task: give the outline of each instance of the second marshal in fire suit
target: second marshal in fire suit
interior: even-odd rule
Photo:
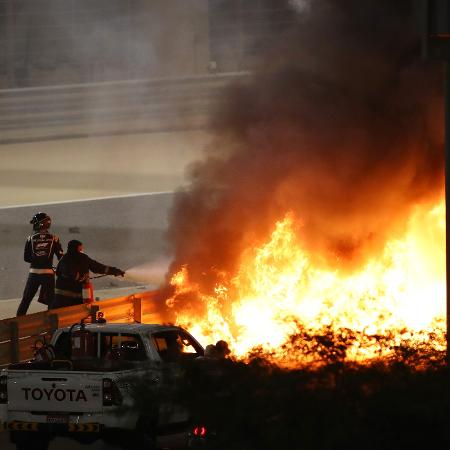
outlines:
[[[39,301],[48,306],[53,302],[55,279],[53,267],[53,259],[55,255],[59,260],[63,254],[62,247],[59,238],[48,231],[51,225],[51,218],[45,213],[39,212],[33,216],[30,222],[33,226],[34,233],[27,238],[24,251],[24,260],[30,264],[29,274],[23,294],[22,299],[17,311],[17,316],[25,315],[34,296],[40,287]]]
[[[50,309],[75,305],[83,303],[83,297],[82,292],[83,284],[89,280],[89,272],[117,276],[123,276],[125,272],[115,267],[107,266],[100,263],[92,259],[83,252],[83,244],[77,240],[71,240],[68,244],[67,253],[63,256],[58,264],[56,271],[57,276],[54,300]]]

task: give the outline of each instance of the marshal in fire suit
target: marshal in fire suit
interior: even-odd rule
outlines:
[[[82,292],[83,284],[89,280],[89,272],[117,276],[123,276],[125,272],[117,268],[104,265],[92,259],[83,252],[83,244],[77,240],[71,240],[68,244],[67,253],[63,256],[58,264],[56,271],[57,276],[54,301],[51,306],[51,309],[75,305],[83,303],[83,297]]]
[[[30,264],[29,274],[23,294],[22,299],[17,311],[17,316],[25,315],[34,296],[40,287],[39,302],[48,306],[53,302],[55,283],[55,279],[53,267],[53,259],[55,255],[59,260],[63,255],[63,250],[59,238],[48,231],[51,225],[51,219],[46,213],[40,212],[33,216],[30,222],[33,226],[34,233],[27,238],[24,251],[24,260]]]

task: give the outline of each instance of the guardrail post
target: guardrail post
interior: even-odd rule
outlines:
[[[59,323],[58,315],[56,314],[49,314],[49,322],[51,333],[52,334],[58,329]]]
[[[96,322],[97,314],[100,308],[98,305],[92,305],[91,304],[90,309],[91,322],[94,323]]]
[[[135,297],[131,300],[133,301],[133,306],[134,322],[141,323],[142,323],[142,298],[140,297]]]
[[[18,322],[16,321],[11,321],[9,325],[10,327],[11,344],[10,353],[10,358],[12,363],[16,363],[19,362],[20,358],[19,341],[19,331]]]

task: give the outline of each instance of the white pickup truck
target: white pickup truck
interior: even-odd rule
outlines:
[[[144,375],[148,383],[148,389],[157,392],[164,384],[169,374],[179,372],[179,360],[203,356],[204,349],[188,332],[179,327],[162,325],[94,323],[56,330],[51,341],[51,358],[12,365],[0,373],[0,425],[4,431],[9,431],[11,440],[18,450],[47,450],[50,440],[57,436],[69,436],[82,443],[89,443],[99,439],[120,444],[122,448],[149,449],[155,448],[156,435],[162,430],[187,425],[188,415],[186,410],[173,404],[161,404],[147,410],[155,412],[143,414],[126,407],[132,404],[132,387],[126,378]]]

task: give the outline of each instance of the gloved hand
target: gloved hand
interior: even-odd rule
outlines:
[[[117,277],[118,276],[122,276],[122,278],[125,274],[125,272],[118,268],[114,267],[109,267],[108,272],[108,274],[112,275]]]

